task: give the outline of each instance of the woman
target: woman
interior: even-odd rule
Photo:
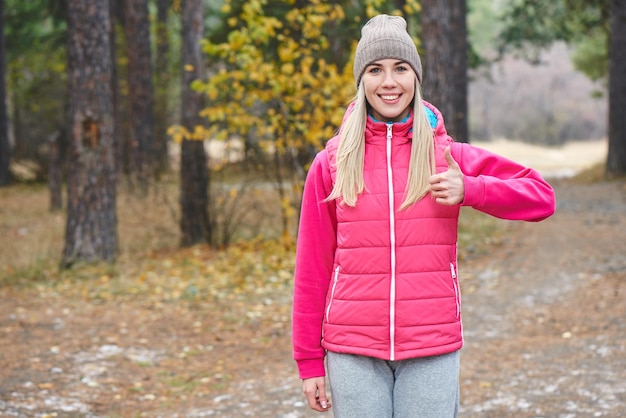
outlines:
[[[554,190],[533,170],[471,145],[456,143],[447,135],[440,112],[421,98],[422,69],[419,55],[401,17],[378,15],[364,25],[353,63],[358,96],[348,109],[339,132],[313,160],[304,189],[296,259],[293,317],[294,353],[307,402],[312,409],[322,412],[330,409],[326,388],[324,360],[326,356],[335,417],[456,417],[458,406],[459,351],[463,344],[456,248],[459,209],[465,205],[503,219],[539,221],[555,213]]]

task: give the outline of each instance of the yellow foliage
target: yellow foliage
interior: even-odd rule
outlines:
[[[275,18],[265,15],[263,9],[268,4],[267,0],[253,0],[245,3],[241,15],[230,25],[240,28],[229,33],[227,43],[215,45],[208,43],[202,49],[208,54],[226,61],[230,64],[205,82],[201,90],[206,92],[211,104],[201,114],[214,124],[221,121],[218,127],[212,127],[211,134],[221,138],[236,134],[246,135],[253,129],[262,140],[272,144],[273,149],[283,152],[292,147],[304,147],[308,143],[320,148],[337,126],[335,121],[340,121],[344,105],[353,92],[351,71],[341,71],[323,61],[321,52],[329,47],[322,30],[330,18],[342,18],[346,15],[340,5],[331,5],[318,1],[310,2],[305,8],[291,8],[282,22]],[[293,33],[299,33],[298,42],[292,37]],[[274,59],[267,54],[274,50]],[[282,0],[288,5],[295,2]],[[268,49],[269,41],[272,47]]]
[[[230,32],[228,36],[229,46],[232,50],[236,51],[240,50],[242,46],[248,43],[249,39],[244,32],[234,31],[235,32]]]
[[[186,139],[202,141],[206,139],[207,139],[207,135],[205,127],[200,125],[196,125],[194,128],[194,132],[190,134],[188,138]]]
[[[174,125],[168,128],[167,133],[172,139],[176,143],[180,144],[184,140],[195,140],[202,141],[208,138],[208,130],[203,126],[199,125],[195,126],[193,132],[191,132],[184,127],[180,125]]]
[[[278,54],[280,61],[285,62],[292,62],[296,58],[296,54],[297,52],[294,47],[289,46],[285,46],[287,47],[283,47],[278,50]]]
[[[186,133],[187,132],[185,128],[179,125],[175,125],[170,127],[169,127],[167,131],[168,136],[172,137],[172,139],[175,143],[180,144],[184,138]]]
[[[285,74],[290,75],[294,74],[295,70],[294,64],[292,63],[285,63],[285,64],[281,66],[281,72]],[[298,110],[293,109],[296,111]]]

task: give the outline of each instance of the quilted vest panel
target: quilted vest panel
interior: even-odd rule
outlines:
[[[403,124],[394,124],[391,142],[390,169],[388,166],[386,124],[368,120],[364,171],[365,191],[359,196],[356,207],[337,204],[337,248],[335,256],[334,274],[327,296],[323,346],[331,351],[357,354],[392,360],[441,354],[457,350],[462,346],[462,337],[456,249],[459,207],[439,205],[428,195],[407,210],[398,210],[403,201],[411,148],[410,131],[412,119]],[[444,132],[435,136],[437,172],[445,171],[447,166],[442,153],[451,140]],[[338,138],[334,138],[326,145],[333,181],[336,175],[336,155]],[[391,176],[393,190],[389,190],[389,176]],[[390,205],[390,192],[393,196],[393,209]]]

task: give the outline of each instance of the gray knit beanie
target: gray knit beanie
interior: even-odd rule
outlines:
[[[371,18],[363,27],[361,33],[361,38],[357,46],[355,55],[353,68],[355,81],[358,86],[366,67],[377,60],[392,58],[403,60],[409,64],[415,72],[420,83],[422,80],[422,68],[420,58],[413,40],[407,31],[407,22],[401,17],[382,14]]]

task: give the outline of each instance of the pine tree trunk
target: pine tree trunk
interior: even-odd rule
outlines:
[[[170,122],[168,108],[168,94],[170,82],[170,72],[168,71],[169,53],[169,43],[167,26],[168,22],[168,13],[170,0],[157,0],[157,7],[156,49],[155,72],[155,78],[156,82],[155,95],[155,141],[154,145],[155,165],[155,170],[157,175],[163,173],[168,169],[167,134],[168,123]]]
[[[211,229],[208,212],[209,181],[207,159],[203,141],[185,139],[182,143],[181,158],[181,230],[182,234],[181,245],[188,246],[202,242],[211,242]],[[200,43],[204,33],[203,17],[203,0],[182,0],[182,39],[183,43],[182,66],[182,115],[181,124],[188,130],[193,132],[195,126],[204,124],[198,113],[203,109],[203,100],[201,95],[191,89],[191,81],[202,77],[204,68]]]
[[[49,157],[48,180],[50,196],[50,211],[57,211],[63,209],[62,192],[62,170],[63,166],[62,137],[61,133],[54,133],[49,139]]]
[[[448,132],[456,141],[468,142],[467,107],[467,61],[466,0],[422,0],[422,20],[421,38],[425,53],[423,57],[424,74],[423,89],[425,98],[439,108],[443,115]]]
[[[122,174],[127,166],[124,162],[125,161],[124,144],[122,140],[122,135],[123,117],[121,109],[119,80],[117,64],[116,23],[120,21],[120,16],[123,14],[118,10],[119,6],[119,0],[109,0],[110,8],[110,31],[109,35],[112,61],[112,78],[111,85],[113,101],[114,136],[114,147],[117,175]]]
[[[134,176],[140,189],[145,192],[149,181],[152,176],[154,136],[154,94],[152,82],[152,75],[148,5],[148,0],[126,0],[124,9],[128,67],[128,92],[130,124],[130,141],[134,166]]]
[[[76,262],[101,260],[110,261],[116,259],[118,248],[116,209],[116,175],[114,155],[113,122],[113,110],[111,84],[112,65],[109,33],[110,27],[109,2],[94,2],[90,0],[68,0],[68,67],[69,101],[68,187],[67,220],[64,251],[61,265],[66,268]]]
[[[613,0],[611,12],[611,30],[609,52],[609,141],[606,173],[609,178],[626,175],[626,56],[626,1],[620,0]]]
[[[466,15],[467,17],[467,9],[466,0],[456,0],[452,2],[452,23],[451,40],[453,47],[455,59],[452,66],[454,89],[454,113],[452,116],[453,131],[455,140],[462,142],[469,142],[468,109],[468,52],[469,48],[468,41]]]
[[[0,186],[8,185],[10,182],[10,147],[8,127],[8,113],[6,101],[6,72],[5,59],[6,53],[4,31],[4,0],[0,0]]]

